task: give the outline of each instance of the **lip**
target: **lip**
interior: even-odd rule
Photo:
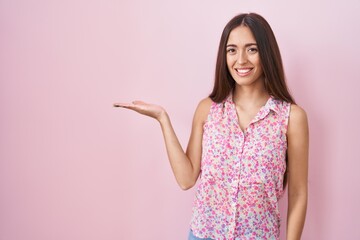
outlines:
[[[254,68],[249,67],[247,68],[235,68],[235,71],[237,75],[241,77],[245,77],[251,74],[253,69]]]

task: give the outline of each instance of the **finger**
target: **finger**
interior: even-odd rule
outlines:
[[[138,100],[136,100],[132,102],[134,105],[140,105],[138,104],[142,105],[147,104],[145,102]]]
[[[132,107],[135,105],[131,103],[114,103],[113,106],[116,107],[121,107],[125,108]]]

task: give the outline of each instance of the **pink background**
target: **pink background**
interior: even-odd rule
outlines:
[[[182,240],[187,238],[194,189],[184,192],[177,186],[168,162],[159,125],[153,120],[122,109],[113,108],[112,103],[139,99],[160,104],[168,110],[181,143],[186,147],[193,113],[198,102],[208,94],[212,88],[216,53],[221,32],[227,21],[237,13],[253,11],[260,13],[268,20],[276,35],[281,49],[289,85],[296,100],[308,113],[311,135],[308,215],[302,239],[323,240],[360,239],[359,216],[360,157],[358,152],[360,145],[359,108],[360,18],[360,6],[357,0],[341,1],[287,1],[283,0],[267,1],[242,0],[232,1],[109,0],[0,0],[0,240],[54,240],[171,239]],[[286,224],[286,198],[281,201],[283,234]]]

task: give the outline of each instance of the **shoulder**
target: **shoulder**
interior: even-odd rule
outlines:
[[[195,115],[195,120],[200,121],[198,122],[204,123],[206,120],[211,108],[211,106],[213,103],[213,101],[208,97],[203,99],[199,102],[199,103],[196,110]]]
[[[304,109],[301,107],[295,104],[291,104],[290,109],[290,118],[294,121],[298,122],[299,121],[303,121],[307,120],[307,115]]]
[[[204,110],[208,110],[211,106],[213,102],[213,101],[208,97],[203,99],[199,102],[198,107],[198,109]]]
[[[307,130],[308,126],[308,120],[306,112],[303,108],[295,104],[291,104],[290,109],[289,120],[288,129],[288,133],[290,133]]]

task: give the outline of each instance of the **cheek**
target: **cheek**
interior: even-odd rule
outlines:
[[[262,75],[263,75],[263,69],[261,64],[259,61],[258,70],[259,74]]]
[[[253,61],[254,64],[257,65],[258,68],[262,69],[262,65],[261,62],[260,57],[255,57]]]
[[[257,70],[257,72],[262,73],[263,71],[263,70],[260,58],[258,57],[254,58],[251,60],[251,61],[254,66],[256,66]]]
[[[227,56],[226,59],[227,66],[229,70],[230,70],[234,63],[234,61],[232,57]]]

